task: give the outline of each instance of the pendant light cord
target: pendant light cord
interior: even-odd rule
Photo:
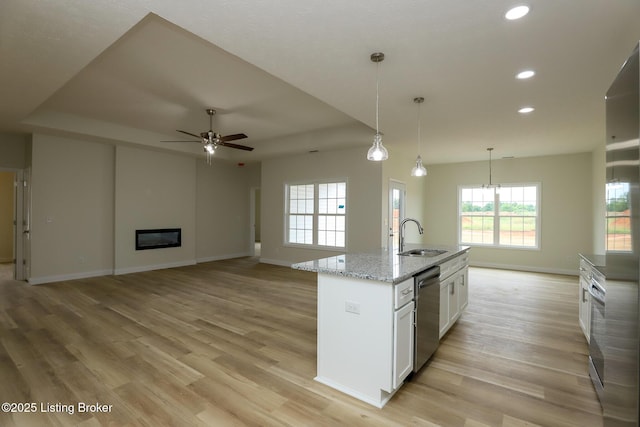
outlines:
[[[380,62],[377,62],[376,65],[376,134],[379,134],[379,66]]]
[[[489,163],[489,186],[493,185],[492,184],[492,149],[488,149],[489,153],[489,158],[490,156]]]
[[[421,153],[421,103],[422,102],[418,103],[418,143],[419,147],[418,154],[420,157]]]

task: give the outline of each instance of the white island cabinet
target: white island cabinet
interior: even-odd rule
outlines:
[[[397,285],[376,281],[343,277],[319,273],[318,278],[318,336],[317,373],[316,380],[378,407],[382,407],[413,369],[413,279],[408,279]],[[411,291],[411,300],[396,311],[394,298],[397,287]]]
[[[465,253],[445,262],[441,265],[440,280],[440,324],[439,337],[442,338],[451,327],[457,321],[461,314],[468,304],[468,254]]]
[[[415,288],[413,276],[431,267],[455,260],[456,271],[463,267],[458,261],[463,255],[466,268],[468,247],[448,247],[445,253],[436,257],[408,257],[384,252],[348,254],[292,265],[297,269],[318,272],[317,331],[317,375],[315,379],[320,382],[377,407],[382,408],[398,389],[413,370],[415,318]]]

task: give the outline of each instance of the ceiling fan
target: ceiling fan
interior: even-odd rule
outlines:
[[[193,133],[181,130],[176,131],[196,138],[198,140],[174,141],[161,141],[164,142],[193,142],[202,143],[208,156],[208,160],[210,163],[210,157],[215,151],[218,146],[233,148],[247,151],[251,151],[255,148],[237,144],[231,143],[228,141],[232,141],[247,138],[246,134],[242,133],[223,136],[213,131],[212,124],[213,117],[216,113],[215,109],[208,108],[205,112],[209,115],[210,121],[210,129],[197,135]]]

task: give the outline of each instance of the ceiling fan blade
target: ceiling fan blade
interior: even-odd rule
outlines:
[[[198,139],[202,138],[200,137],[202,136],[198,135],[188,132],[181,130],[177,130],[177,132],[178,132],[192,136]]]
[[[247,151],[251,151],[255,148],[242,145],[224,142],[220,141],[217,145],[219,145],[231,148],[239,149]]]
[[[220,137],[220,141],[224,142],[248,138],[248,136],[247,135],[243,133],[238,133],[240,134],[235,134],[223,136]]]

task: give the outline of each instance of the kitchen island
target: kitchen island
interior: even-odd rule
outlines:
[[[405,256],[383,250],[346,254],[294,264],[291,268],[318,273],[318,302],[317,373],[316,380],[377,407],[383,407],[403,383],[414,367],[414,339],[415,319],[414,276],[438,265],[440,269],[440,296],[438,302],[432,302],[434,316],[439,319],[439,338],[453,325],[467,304],[468,246],[429,246],[430,256]],[[407,245],[407,249],[422,249],[416,245]]]

